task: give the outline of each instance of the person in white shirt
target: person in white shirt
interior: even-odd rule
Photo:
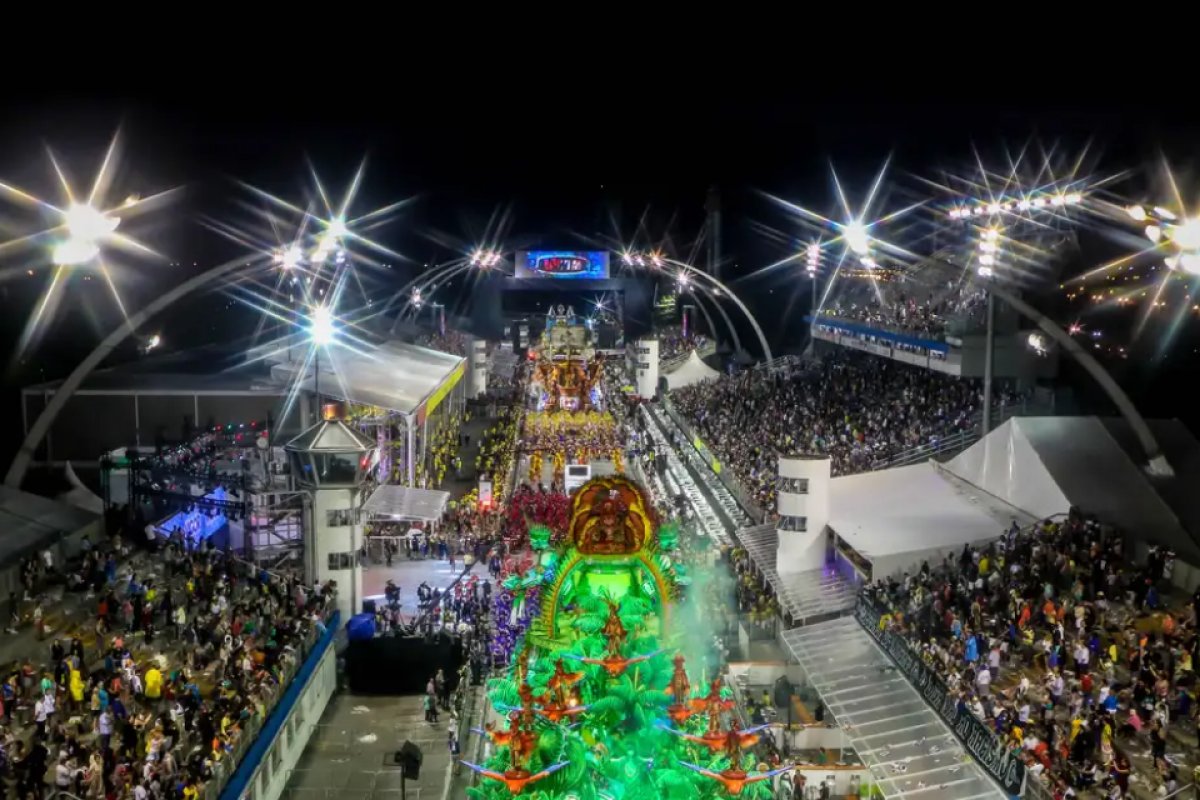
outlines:
[[[987,696],[991,680],[991,673],[987,666],[982,666],[979,671],[976,680],[977,685],[982,696]]]
[[[52,710],[52,706],[48,709],[49,704],[48,697],[44,695],[35,702],[34,713],[38,737],[45,737],[46,731],[47,719]]]
[[[71,789],[76,770],[74,770],[67,760],[67,754],[64,752],[59,755],[58,761],[55,767],[55,787],[59,790],[65,792]]]

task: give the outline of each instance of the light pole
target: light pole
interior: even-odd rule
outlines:
[[[322,349],[332,344],[336,337],[337,330],[332,310],[326,305],[317,305],[312,308],[309,315],[308,324],[309,337],[314,347],[314,392],[318,422],[323,417],[319,381],[320,354]]]

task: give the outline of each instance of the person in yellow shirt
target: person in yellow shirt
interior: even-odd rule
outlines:
[[[69,671],[69,689],[71,701],[73,708],[77,710],[81,708],[84,701],[85,686],[79,670],[73,667]]]
[[[152,700],[156,700],[160,698],[162,693],[163,679],[162,673],[155,665],[146,671],[144,678],[144,693],[147,698]]]

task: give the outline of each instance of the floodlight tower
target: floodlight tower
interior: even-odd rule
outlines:
[[[360,512],[365,484],[378,456],[377,444],[374,440],[332,415],[305,431],[285,445],[294,480],[305,492],[304,551],[306,581],[310,586],[315,582],[337,581],[336,605],[344,621],[360,610],[362,595],[362,569],[357,557],[362,546],[363,528]]]

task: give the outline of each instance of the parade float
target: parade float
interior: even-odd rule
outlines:
[[[559,306],[547,316],[546,327],[537,344],[530,352],[532,363],[529,386],[529,408],[525,416],[521,450],[529,459],[529,477],[535,482],[540,481],[545,463],[551,463],[554,480],[561,482],[567,464],[587,464],[594,460],[611,460],[617,472],[623,472],[623,445],[617,423],[607,409],[601,383],[604,361],[593,345],[592,331],[575,317],[573,310]]]
[[[480,776],[468,793],[474,800],[501,800],[515,796],[546,800],[675,800],[738,797],[762,800],[772,796],[772,779],[789,768],[770,769],[750,752],[762,731],[741,728],[718,664],[704,645],[712,639],[691,593],[696,576],[680,561],[679,532],[674,524],[660,524],[642,487],[620,475],[590,480],[572,495],[568,535],[555,543],[548,529],[539,526],[529,532],[531,547],[528,562],[505,582],[504,625],[509,659],[505,676],[489,681],[488,696],[498,718],[477,732],[488,739],[490,755],[483,764],[465,763]]]

